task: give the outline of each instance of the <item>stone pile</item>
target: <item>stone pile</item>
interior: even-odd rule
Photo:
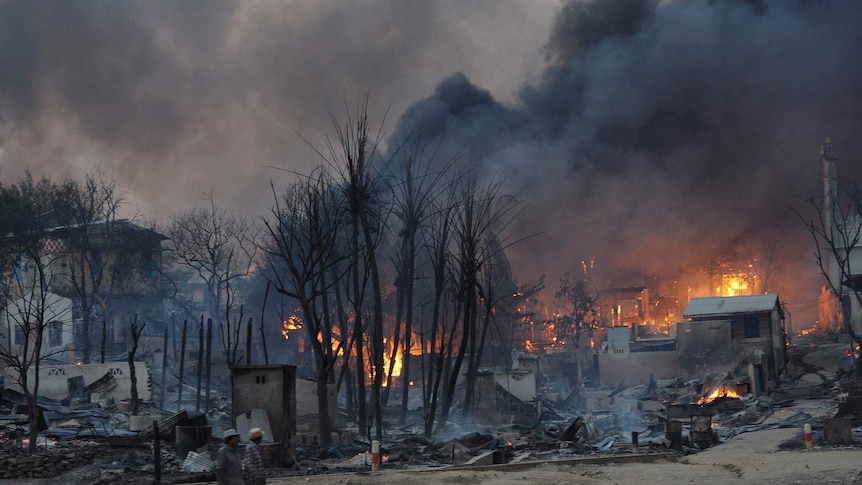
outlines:
[[[0,458],[0,478],[4,479],[25,478],[50,478],[77,467],[91,463],[94,456],[93,450],[86,448],[59,447],[39,450],[34,455],[27,455],[24,450],[6,446],[2,451]]]

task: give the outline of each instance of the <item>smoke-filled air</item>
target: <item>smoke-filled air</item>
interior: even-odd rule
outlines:
[[[789,209],[810,193],[822,192],[819,148],[827,135],[836,141],[839,178],[854,181],[860,176],[862,109],[862,4],[849,0],[717,0],[473,1],[406,2],[378,0],[361,2],[3,2],[0,12],[0,178],[11,182],[26,171],[63,178],[99,168],[113,175],[129,194],[132,210],[158,221],[199,202],[202,194],[213,193],[221,203],[257,215],[271,207],[270,179],[279,184],[320,164],[316,151],[332,128],[328,112],[341,117],[367,92],[371,124],[384,132],[382,153],[392,152],[405,132],[437,148],[441,165],[453,157],[487,181],[499,181],[521,203],[513,238],[527,238],[506,249],[515,277],[523,283],[545,274],[550,284],[590,260],[613,285],[642,285],[650,278],[674,278],[687,268],[704,266],[728,253],[759,258],[776,270],[768,288],[799,308],[816,299],[820,277],[811,259],[811,243]]]

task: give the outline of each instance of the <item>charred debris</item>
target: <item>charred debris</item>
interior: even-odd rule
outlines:
[[[484,370],[477,376],[475,393],[478,408],[472,423],[462,423],[457,411],[432,439],[424,438],[422,405],[411,402],[407,423],[384,419],[385,436],[381,444],[380,459],[384,468],[455,467],[536,463],[551,460],[610,461],[668,459],[722,445],[740,433],[776,428],[799,428],[800,441],[786,446],[803,448],[801,431],[806,424],[813,428],[815,446],[855,445],[862,409],[862,382],[849,371],[852,363],[834,337],[810,334],[789,347],[783,371],[763,390],[748,361],[694,378],[658,378],[654,374],[645,381],[603,385],[599,368],[585,363],[585,353],[562,353],[522,357],[513,370]],[[30,425],[24,398],[11,387],[5,388],[0,406],[1,478],[71,476],[79,483],[104,483],[119,479],[129,483],[151,483],[154,475],[165,484],[212,480],[213,458],[224,429],[263,427],[269,438],[261,445],[269,477],[371,470],[371,443],[338,407],[333,407],[335,427],[330,448],[321,451],[313,413],[308,412],[314,382],[298,379],[292,366],[254,366],[235,368],[231,379],[215,379],[208,395],[201,395],[201,411],[194,411],[195,382],[186,376],[181,383],[175,370],[156,367],[142,366],[141,406],[137,415],[131,413],[125,367],[115,363],[114,368],[85,386],[83,377],[59,365],[55,381],[66,384],[67,395],[60,399],[40,398],[39,446],[36,454],[24,453]],[[276,386],[287,385],[288,391],[260,408],[246,386],[262,376]],[[180,388],[191,406],[177,411]]]

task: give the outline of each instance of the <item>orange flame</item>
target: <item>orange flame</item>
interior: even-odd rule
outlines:
[[[752,289],[747,276],[740,274],[733,274],[731,275],[723,275],[721,282],[721,286],[716,289],[721,296],[727,296],[752,295]]]
[[[701,405],[709,403],[720,397],[737,398],[741,398],[742,396],[732,389],[730,389],[723,385],[717,387],[708,395],[699,399],[697,403],[699,405]]]
[[[287,320],[283,321],[283,327],[281,332],[285,339],[289,339],[289,332],[293,330],[298,330],[302,329],[303,323],[302,319],[297,315],[293,314]]]
[[[384,345],[386,349],[383,356],[383,386],[386,387],[389,368],[391,360],[390,356],[392,352],[392,343],[388,339],[384,338]],[[400,377],[401,375],[403,363],[403,346],[399,345],[395,353],[395,360],[392,369],[391,378]],[[372,370],[369,374],[369,378],[373,379],[374,375],[373,367]]]

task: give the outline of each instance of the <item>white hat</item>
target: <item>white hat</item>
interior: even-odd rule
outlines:
[[[239,434],[235,429],[227,429],[223,434],[223,439],[227,439],[236,436],[240,436],[240,432]]]
[[[259,437],[261,437],[266,433],[261,429],[256,427],[249,430],[249,434],[248,435],[250,440],[253,440]]]

